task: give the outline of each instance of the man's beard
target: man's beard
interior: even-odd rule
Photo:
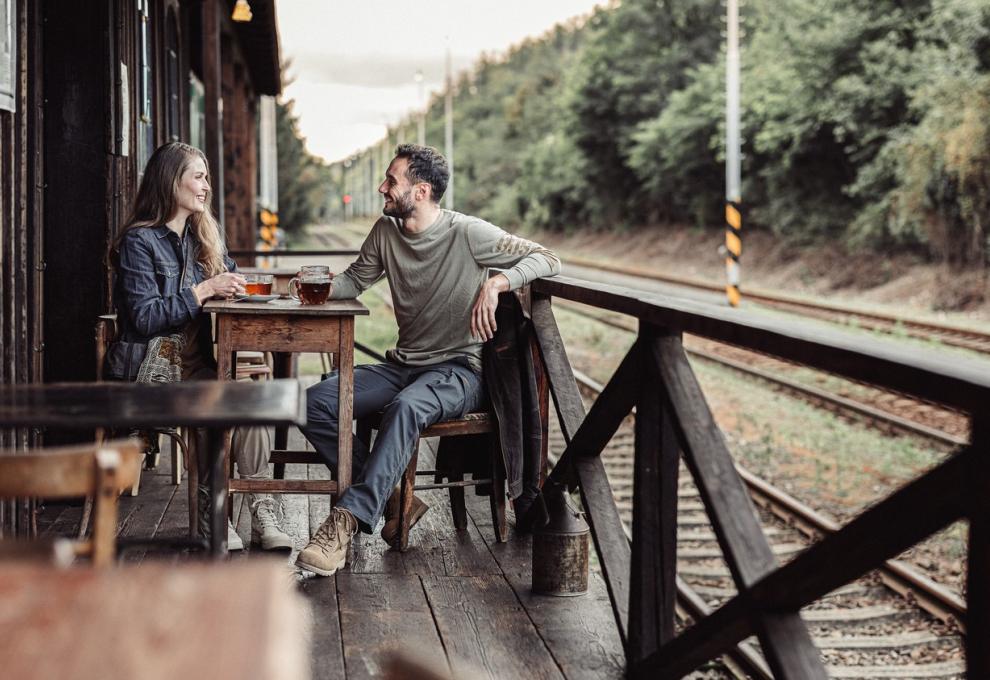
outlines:
[[[399,196],[392,202],[391,207],[383,207],[383,214],[400,219],[408,218],[413,212],[414,208],[414,204],[412,199],[411,190]]]

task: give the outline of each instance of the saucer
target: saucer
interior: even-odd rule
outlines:
[[[260,294],[249,295],[245,294],[235,294],[235,297],[240,301],[264,303],[278,298],[279,296],[275,294],[266,295]]]

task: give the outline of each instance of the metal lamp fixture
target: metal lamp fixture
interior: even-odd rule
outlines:
[[[247,0],[237,0],[234,7],[231,17],[232,20],[238,22],[249,22],[252,20],[253,16],[250,6]]]

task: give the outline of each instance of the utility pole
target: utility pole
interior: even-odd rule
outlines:
[[[421,146],[425,145],[425,124],[426,114],[424,98],[424,76],[421,70],[417,70],[414,76],[414,79],[418,86],[419,111],[417,123],[418,129],[418,144]]]
[[[446,84],[445,107],[445,154],[448,162],[450,175],[445,196],[445,207],[450,210],[454,210],[454,159],[453,136],[453,85],[450,48],[448,44],[446,55]]]
[[[726,223],[726,268],[727,280],[726,291],[729,303],[733,307],[737,307],[740,299],[739,285],[740,281],[741,230],[742,226],[740,108],[739,4],[739,0],[727,0],[726,105],[726,203],[725,207]]]

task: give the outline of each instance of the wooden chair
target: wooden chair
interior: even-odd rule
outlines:
[[[467,515],[463,490],[469,486],[492,485],[490,501],[497,542],[506,542],[508,534],[505,477],[494,414],[488,412],[468,413],[461,418],[436,423],[422,432],[420,437],[441,437],[437,458],[463,462],[481,450],[489,453],[491,477],[464,480],[465,468],[445,466],[441,469],[417,471],[419,440],[417,440],[411,459],[400,481],[400,533],[399,550],[408,548],[409,512],[414,491],[444,488],[449,490],[452,516],[455,527],[462,530],[467,527]],[[264,480],[264,490],[272,492],[323,493],[328,482],[320,480],[281,480],[285,464],[325,465],[323,461],[314,451],[272,450],[270,461],[276,465],[275,480]],[[357,437],[370,444],[370,432],[380,424],[381,413],[358,421]],[[252,491],[259,481],[230,479],[230,493]],[[415,485],[416,474],[434,476],[434,484]]]
[[[400,533],[397,547],[401,551],[407,550],[410,525],[410,513],[414,491],[420,490],[448,489],[453,524],[459,531],[467,528],[467,517],[465,498],[465,487],[489,485],[489,496],[495,536],[498,542],[505,542],[509,534],[506,516],[506,477],[498,437],[498,430],[494,412],[476,412],[467,414],[460,418],[439,422],[425,429],[414,445],[410,461],[400,481]],[[437,469],[418,471],[417,466],[420,439],[428,437],[440,437],[437,454]],[[466,466],[480,451],[488,455],[487,467],[491,476],[465,480]],[[358,423],[358,437],[370,443],[370,431],[379,427],[381,418],[380,413]],[[435,477],[432,484],[416,484],[416,475]]]
[[[94,566],[101,567],[110,565],[115,557],[117,526],[117,504],[120,493],[134,484],[140,472],[143,455],[136,442],[128,440],[82,446],[24,452],[0,452],[0,498],[72,498],[85,497],[93,499],[92,538],[74,542],[75,554],[89,556]]]
[[[186,441],[176,428],[156,428],[151,430],[153,434],[166,436],[173,441],[172,454],[172,483],[178,486],[181,482],[182,472],[184,464],[190,472],[191,482],[195,482],[195,464],[190,459],[190,452]],[[116,337],[116,314],[100,315],[95,325],[96,369],[96,382],[103,381],[105,373],[105,361],[110,345]],[[131,491],[131,495],[137,495],[140,482],[140,477]],[[106,434],[101,430],[97,430],[97,441],[102,441]],[[190,502],[195,499],[191,495]]]

